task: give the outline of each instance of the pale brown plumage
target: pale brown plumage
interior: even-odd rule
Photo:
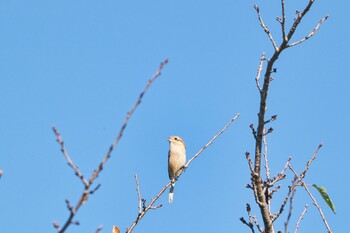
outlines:
[[[168,139],[169,143],[168,162],[168,170],[169,178],[171,181],[171,185],[169,193],[169,203],[172,203],[173,199],[175,182],[182,171],[186,163],[186,147],[184,141],[178,136],[172,136]]]

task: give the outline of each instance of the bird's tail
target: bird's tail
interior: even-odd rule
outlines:
[[[169,203],[172,203],[173,202],[174,190],[175,183],[171,183],[171,185],[169,193]]]

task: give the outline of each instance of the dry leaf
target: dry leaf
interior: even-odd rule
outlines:
[[[120,233],[120,231],[118,227],[117,226],[113,226],[113,228],[112,233]]]

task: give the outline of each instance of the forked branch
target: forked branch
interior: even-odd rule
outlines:
[[[59,132],[56,127],[53,127],[53,131],[55,135],[57,142],[60,144],[61,150],[70,167],[74,170],[75,174],[77,175],[84,185],[84,189],[82,193],[80,198],[76,204],[74,208],[70,205],[68,199],[66,202],[70,213],[68,218],[64,224],[62,229],[56,221],[54,224],[54,226],[58,233],[63,233],[70,225],[74,223],[73,219],[81,206],[85,204],[90,194],[92,194],[101,186],[97,184],[96,188],[90,189],[93,183],[111,156],[112,152],[120,140],[127,125],[134,112],[137,108],[141,102],[142,98],[149,88],[160,75],[165,65],[168,63],[168,59],[165,59],[160,65],[157,71],[153,76],[148,82],[144,89],[141,93],[131,110],[128,112],[123,124],[116,138],[110,147],[102,161],[92,174],[88,181],[85,179],[82,173],[79,169],[73,162],[70,157],[66,149],[63,141]]]

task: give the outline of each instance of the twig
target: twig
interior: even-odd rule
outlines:
[[[247,226],[251,229],[252,233],[255,233],[254,228],[254,226],[252,222],[249,222],[249,223],[242,217],[241,216],[240,220],[243,224]]]
[[[103,226],[101,225],[99,225],[95,232],[95,233],[99,233],[103,228]]]
[[[56,227],[59,224],[54,224],[55,228],[57,229],[58,233],[62,233],[73,223],[73,219],[79,209],[87,200],[89,195],[95,192],[100,186],[99,185],[91,191],[89,190],[94,181],[97,177],[110,157],[113,150],[116,146],[120,140],[127,125],[134,112],[141,102],[144,95],[156,79],[160,76],[164,66],[168,63],[168,59],[165,59],[160,65],[157,71],[151,79],[150,79],[134,105],[130,111],[128,112],[124,122],[116,138],[110,147],[107,153],[100,164],[97,169],[96,168],[88,181],[86,180],[76,165],[72,161],[70,158],[62,140],[60,134],[56,128],[57,127],[53,127],[54,134],[56,135],[56,141],[61,145],[61,150],[69,165],[75,172],[77,176],[81,179],[84,184],[84,190],[79,200],[75,206],[70,212],[69,216],[62,228]]]
[[[332,233],[332,230],[331,230],[329,225],[328,224],[324,215],[321,208],[318,204],[316,200],[311,193],[307,186],[304,182],[303,180],[301,183],[301,184],[304,188],[312,200],[314,205],[315,205],[318,210],[321,217],[324,223],[326,228],[327,228],[328,233]]]
[[[155,80],[160,76],[162,71],[164,67],[168,62],[168,58],[160,64],[159,68],[152,78],[149,80],[146,86],[142,92],[131,110],[128,112],[124,122],[116,138],[110,147],[102,162],[101,162],[99,166],[93,173],[89,181],[91,184],[95,178],[96,180],[96,178],[110,157],[113,150],[116,146],[121,138],[126,127],[128,123],[134,112],[141,102],[142,99],[144,95]]]
[[[259,224],[256,216],[251,217],[253,218],[253,221],[256,226],[258,229],[260,233],[264,233],[264,231],[260,225]]]
[[[298,230],[300,223],[303,219],[306,213],[308,208],[308,204],[306,204],[303,211],[300,216],[296,224],[296,227],[294,233],[297,233],[298,231]]]
[[[308,164],[305,169],[301,174],[300,176],[298,175],[291,165],[289,165],[289,168],[294,174],[297,178],[298,183],[302,186],[303,186],[306,191],[312,200],[314,205],[315,205],[318,210],[321,217],[327,229],[328,233],[332,233],[332,232],[329,225],[328,224],[320,206],[318,204],[316,200],[311,193],[307,186],[303,180],[304,177],[305,177],[305,172],[308,170],[311,163],[316,157],[318,151],[322,144],[320,144],[318,148],[311,159],[309,161],[307,164]],[[304,173],[304,176],[302,176],[303,175]]]
[[[78,176],[83,183],[85,187],[89,186],[89,184],[88,182],[84,177],[82,173],[79,169],[73,162],[70,157],[67,151],[63,140],[59,132],[55,126],[52,127],[52,128],[56,138],[56,141],[60,144],[61,148],[61,152],[62,152],[64,156],[67,161],[68,165],[74,170],[76,176]]]
[[[309,2],[307,6],[304,9],[302,13],[298,13],[298,16],[295,20],[287,36],[287,40],[284,41],[286,46],[287,44],[287,43],[292,37],[298,26],[303,18],[310,9],[314,2],[314,0],[309,0]]]
[[[134,176],[136,184],[136,189],[138,197],[138,209],[139,215],[142,211],[142,201],[140,187],[137,175],[136,173]]]
[[[260,81],[259,81],[261,76],[261,72],[263,67],[263,64],[266,59],[265,58],[265,53],[262,53],[262,57],[261,57],[259,65],[257,70],[257,74],[255,79],[257,87],[260,93],[262,92],[262,87],[261,89]]]
[[[292,206],[292,198],[294,197],[295,189],[297,185],[298,181],[296,176],[292,182],[292,186],[289,186],[289,189],[287,194],[283,202],[282,203],[280,208],[278,212],[273,215],[272,220],[273,222],[277,220],[277,218],[281,215],[284,210],[284,208],[287,203],[287,202],[291,195],[292,195],[291,201],[290,203]],[[291,205],[290,207],[290,212],[291,210]]]
[[[204,146],[186,163],[185,168],[186,169],[189,165],[195,159],[210,145],[227,129],[239,116],[241,114],[237,113],[235,117],[230,120],[221,131],[217,134]]]
[[[273,177],[272,181],[270,181],[268,182],[268,186],[271,187],[276,183],[282,180],[287,176],[284,174],[291,160],[291,157],[289,157],[284,167],[281,171],[276,177]]]
[[[257,4],[254,4],[254,8],[256,11],[257,12],[259,21],[261,26],[264,30],[266,34],[267,34],[276,52],[278,49],[276,43],[273,38],[271,33],[267,27],[264,23],[261,15],[260,12],[259,8]]]
[[[284,224],[285,229],[285,233],[288,233],[288,227],[290,219],[292,214],[293,208],[293,202],[296,191],[296,190],[295,188],[292,192],[291,196],[289,200],[289,209],[286,221]]]
[[[265,129],[264,132],[263,141],[264,147],[264,151],[263,155],[265,162],[265,166],[264,164],[266,175],[267,180],[270,181],[270,170],[268,162],[268,157],[267,159],[268,154],[268,150],[267,137],[265,133]]]
[[[251,208],[249,203],[246,204],[246,209],[249,219],[249,224],[242,216],[240,219],[241,222],[246,225],[251,229],[252,233],[255,233],[254,229],[253,220],[253,216],[251,214]]]
[[[256,176],[254,175],[255,173],[253,167],[253,166],[250,154],[249,152],[245,152],[246,158],[248,162],[249,168],[251,172],[252,176]]]
[[[281,24],[282,30],[282,36],[283,40],[287,40],[286,36],[285,27],[286,18],[285,11],[285,4],[284,0],[281,0],[282,16]]]
[[[152,210],[157,209],[162,207],[162,204],[158,205],[159,206],[154,206],[154,204],[167,189],[171,184],[171,181],[169,181],[150,202],[142,211],[143,212],[139,213],[135,220],[130,227],[129,229],[128,227],[126,233],[131,233],[138,223],[144,216],[149,210],[154,209]],[[187,162],[183,171],[188,168],[192,161],[196,158],[209,146],[230,126],[230,124],[234,122],[239,116],[239,114],[236,115],[236,116],[229,121],[221,131],[217,134],[205,145]],[[180,177],[183,173],[182,173],[178,176]]]
[[[311,164],[316,158],[319,151],[323,145],[324,144],[319,144],[318,148],[316,150],[313,155],[307,163],[305,168],[303,172],[300,174],[300,178],[302,179],[305,178],[306,173],[309,169]]]
[[[297,45],[301,43],[315,35],[315,34],[319,28],[322,23],[327,20],[329,16],[325,16],[325,17],[321,19],[317,25],[307,36],[302,39],[298,41],[288,45],[287,48]]]

